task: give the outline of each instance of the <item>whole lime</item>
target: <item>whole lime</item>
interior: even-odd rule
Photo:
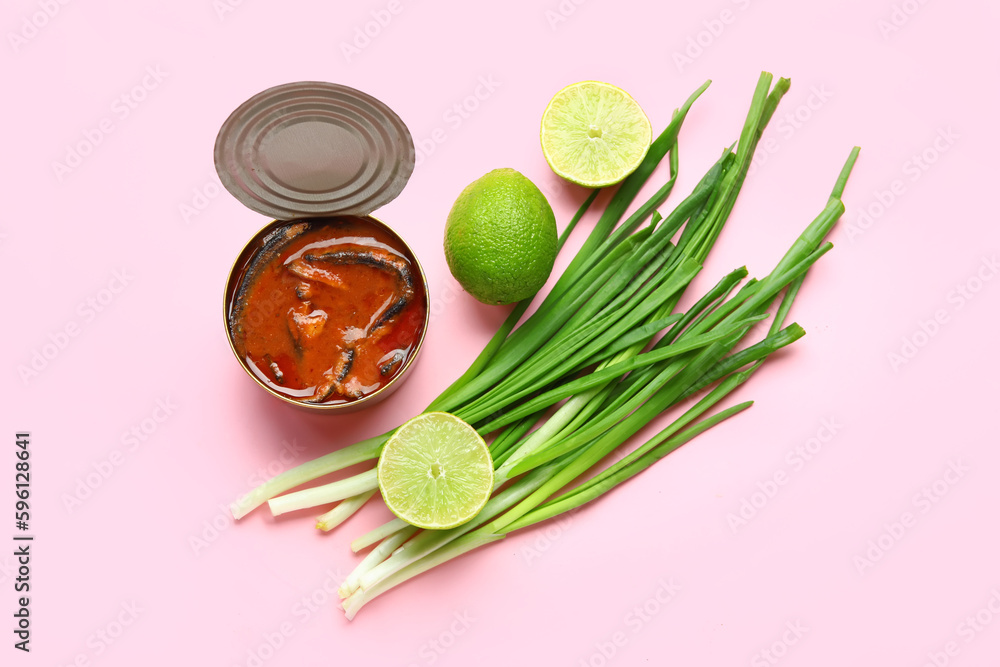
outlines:
[[[527,177],[513,169],[505,168],[491,171],[466,187],[456,200],[447,218],[444,242],[445,256],[452,274],[465,290],[481,302],[489,304],[508,304],[531,297],[544,285],[552,270],[557,248],[557,231],[553,212],[544,195]]]

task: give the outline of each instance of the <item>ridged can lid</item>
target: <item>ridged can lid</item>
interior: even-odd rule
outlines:
[[[388,106],[367,94],[347,86],[324,82],[297,82],[272,87],[250,98],[236,109],[223,124],[215,142],[214,162],[222,183],[230,193],[250,209],[279,220],[328,215],[367,215],[397,197],[412,174],[415,162],[414,142],[405,124]]]

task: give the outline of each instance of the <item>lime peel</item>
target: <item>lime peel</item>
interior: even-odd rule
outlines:
[[[446,221],[444,244],[445,257],[452,274],[465,290],[481,302],[494,305],[512,303],[532,297],[546,282],[552,270],[557,250],[558,236],[554,214],[545,196],[531,180],[514,169],[500,168],[489,172],[467,186],[455,201]]]

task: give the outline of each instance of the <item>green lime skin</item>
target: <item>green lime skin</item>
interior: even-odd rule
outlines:
[[[533,296],[545,283],[553,268],[557,246],[557,230],[553,212],[543,193],[526,177],[515,169],[504,168],[491,171],[466,187],[456,200],[447,218],[444,241],[445,256],[452,274],[465,290],[478,300],[487,304],[510,304]]]

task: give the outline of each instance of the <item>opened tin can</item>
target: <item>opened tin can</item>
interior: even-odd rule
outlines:
[[[276,219],[252,237],[233,264],[225,289],[224,316],[229,345],[245,371],[259,386],[286,403],[325,413],[352,411],[379,401],[397,389],[418,356],[428,325],[427,281],[416,257],[397,232],[370,214],[400,194],[414,168],[415,154],[411,135],[399,117],[383,103],[353,88],[325,82],[298,82],[270,88],[244,102],[223,124],[215,144],[215,165],[224,187],[248,208]]]

